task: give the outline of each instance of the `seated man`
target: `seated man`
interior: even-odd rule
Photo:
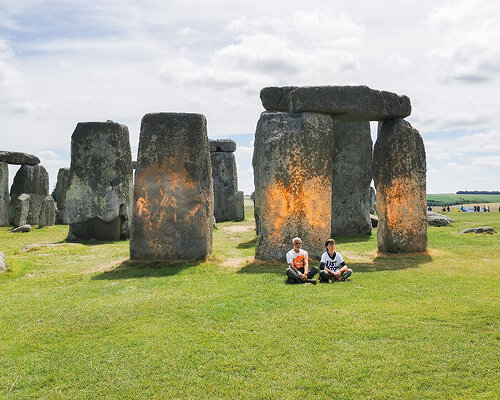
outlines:
[[[319,269],[315,267],[309,269],[308,260],[308,253],[301,248],[302,244],[302,240],[298,237],[293,239],[293,248],[286,255],[287,263],[289,267],[286,271],[289,283],[309,283],[316,284],[316,280],[312,279]]]
[[[335,239],[328,239],[325,243],[326,250],[323,254],[321,258],[320,265],[320,281],[326,283],[330,281],[344,281],[352,274],[352,270],[348,268],[346,264],[341,255],[335,252]]]

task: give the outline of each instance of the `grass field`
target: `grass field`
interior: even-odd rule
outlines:
[[[26,234],[12,234],[0,227],[0,250],[6,254],[10,270],[0,275],[0,399],[12,399],[270,399],[496,399],[500,390],[500,234],[458,235],[459,229],[488,224],[500,232],[500,213],[453,213],[456,222],[448,227],[429,227],[429,253],[400,256],[377,254],[375,230],[371,237],[337,238],[337,248],[354,272],[350,282],[312,285],[286,285],[284,263],[266,263],[254,261],[255,233],[250,204],[246,208],[248,219],[239,223],[219,223],[214,236],[214,253],[206,262],[165,264],[128,261],[128,242],[64,244],[68,226],[45,227]],[[20,250],[32,243],[63,243],[53,247],[36,247],[26,253]]]
[[[445,204],[476,204],[480,203],[481,205],[484,203],[496,203],[500,202],[500,195],[474,194],[464,194],[446,193],[444,194],[427,194],[427,201],[436,201],[441,202]]]

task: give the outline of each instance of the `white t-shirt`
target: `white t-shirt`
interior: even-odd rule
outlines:
[[[295,249],[291,249],[286,255],[287,264],[293,263],[294,264],[296,268],[303,268],[306,260],[308,260],[308,252],[302,249],[299,250],[299,252],[296,252]]]
[[[326,268],[334,272],[339,268],[344,261],[343,257],[338,253],[334,252],[333,258],[330,257],[327,251],[322,254],[322,255],[320,263],[324,263]]]

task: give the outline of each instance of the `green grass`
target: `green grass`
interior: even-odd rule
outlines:
[[[286,285],[283,263],[254,262],[255,234],[251,217],[240,223],[219,223],[214,235],[214,253],[206,262],[165,264],[128,261],[128,242],[70,244],[19,252],[26,244],[64,242],[67,226],[46,227],[27,234],[12,234],[0,227],[0,250],[6,254],[10,270],[0,275],[0,399],[94,399],[98,397],[124,399],[355,399],[496,399],[500,390],[500,327],[500,238],[498,234],[458,235],[460,228],[489,224],[500,231],[500,213],[453,213],[456,222],[448,227],[429,227],[429,254],[399,256],[379,255],[376,250],[376,232],[365,238],[337,238],[337,248],[354,272],[350,282],[319,285]]]
[[[430,205],[451,205],[471,203],[495,203],[500,202],[500,195],[476,194],[462,194],[447,193],[443,194],[427,194],[427,202],[436,202],[436,204],[432,203]]]

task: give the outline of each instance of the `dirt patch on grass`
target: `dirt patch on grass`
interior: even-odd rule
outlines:
[[[237,225],[235,226],[223,227],[222,230],[229,233],[241,233],[248,232],[254,229],[254,227],[249,225],[245,226],[246,225]]]
[[[233,258],[228,258],[222,262],[221,266],[231,269],[238,269],[245,265],[254,261],[254,257],[231,257]]]
[[[124,262],[124,261],[128,260],[128,258],[124,258],[122,259],[116,260],[112,262],[101,265],[96,266],[91,269],[87,271],[88,274],[101,273],[110,271],[114,269]]]

